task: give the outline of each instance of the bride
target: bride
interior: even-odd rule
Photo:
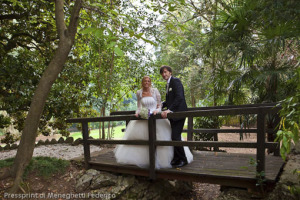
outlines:
[[[117,145],[114,151],[115,156],[117,163],[136,165],[143,168],[149,168],[149,147],[141,145]],[[142,89],[138,90],[136,94],[137,96],[137,106],[138,108],[135,115],[138,117],[140,112],[142,108],[146,108],[150,110],[150,114],[156,114],[161,111],[161,97],[159,91],[155,88],[151,88],[151,80],[149,76],[144,76],[142,80]],[[148,140],[148,120],[131,120],[127,126],[125,134],[123,138],[125,140]],[[173,158],[174,150],[173,146],[157,146],[156,150],[155,161],[155,169],[166,168],[171,168],[171,162]],[[170,124],[168,119],[156,119],[156,140],[171,141],[171,129]],[[193,160],[193,156],[190,151],[188,147],[184,147],[184,148],[188,163],[189,163]]]

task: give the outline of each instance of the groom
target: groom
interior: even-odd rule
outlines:
[[[173,77],[172,76],[172,70],[170,66],[163,65],[160,69],[160,75],[161,73],[163,79],[167,81],[166,101],[164,102],[162,107],[166,107],[168,109],[161,113],[162,118],[167,118],[167,114],[171,112],[183,111],[187,111],[187,105],[185,99],[184,93],[184,89],[180,79]],[[172,140],[175,141],[181,141],[181,135],[185,121],[185,117],[183,118],[169,119],[171,125],[172,133]],[[174,156],[171,165],[176,168],[181,167],[187,164],[187,159],[184,150],[185,149],[181,146],[175,146],[174,149]]]

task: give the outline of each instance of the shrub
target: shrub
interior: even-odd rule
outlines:
[[[216,116],[211,116],[209,117],[199,117],[195,118],[194,125],[194,129],[199,129],[203,128],[207,129],[211,128],[216,129],[221,127],[221,120]],[[213,141],[214,139],[214,133],[207,133],[203,132],[205,133],[194,133],[193,138],[194,141]]]

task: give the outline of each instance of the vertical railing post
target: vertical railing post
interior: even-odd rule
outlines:
[[[257,163],[257,167],[256,169],[257,173],[261,175],[261,173],[265,171],[265,135],[266,131],[265,124],[265,116],[266,116],[262,109],[260,111],[257,116],[257,154],[256,159]]]
[[[275,123],[274,128],[275,126],[274,131],[275,131],[274,135],[276,135],[276,134],[279,129],[280,120],[281,120],[279,113],[276,113],[275,116]],[[280,144],[279,141],[277,147],[274,152],[274,156],[280,156]]]
[[[218,133],[213,133],[214,141],[218,141]],[[219,151],[219,147],[214,147],[214,151],[217,151],[215,152]],[[219,121],[217,120],[219,120],[219,115],[215,117],[217,118],[215,120]]]
[[[88,129],[88,122],[84,121],[83,123],[82,121],[82,132],[83,138],[84,152],[85,168],[87,169],[89,168],[90,154],[90,144],[88,142],[88,136],[89,138]]]
[[[156,120],[153,115],[151,115],[148,120],[148,124],[149,138],[149,178],[153,180],[156,179],[155,168],[155,157],[156,147],[155,143],[156,139]]]
[[[188,124],[187,137],[187,141],[193,141],[193,117],[188,117]]]

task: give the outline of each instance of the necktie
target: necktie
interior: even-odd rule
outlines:
[[[166,88],[166,94],[168,94],[169,84],[170,83],[167,83]]]

